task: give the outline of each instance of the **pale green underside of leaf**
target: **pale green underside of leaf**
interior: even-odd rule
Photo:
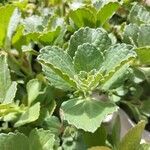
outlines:
[[[79,8],[70,12],[68,16],[69,16],[76,26],[79,28],[88,26],[89,27],[99,27],[99,26],[104,24],[108,19],[110,19],[119,7],[121,5],[117,2],[107,2],[98,10],[100,11],[95,11],[97,10],[93,7],[85,7]]]
[[[114,105],[114,104],[107,102],[103,102],[90,99],[86,98],[88,99],[72,99],[63,103],[61,107],[63,114],[64,120],[67,120],[69,124],[71,124],[78,128],[78,129],[82,129],[86,131],[92,132],[96,131],[97,128],[100,127],[101,122],[104,120],[107,115],[112,113],[117,110],[117,106]]]
[[[4,99],[3,103],[13,103],[13,101],[17,91],[17,82],[13,81],[7,91]]]
[[[14,126],[17,127],[22,126],[23,125],[34,121],[37,120],[40,114],[40,103],[39,102],[37,103],[32,106],[28,108],[27,109],[20,117],[18,121],[16,122]]]
[[[78,48],[75,54],[74,60],[73,61],[75,69],[77,72],[84,71],[89,72],[94,69],[99,69],[101,64],[102,64],[103,60],[103,56],[101,52],[94,46],[90,44],[86,43],[85,44],[78,46]]]
[[[146,65],[150,64],[150,47],[140,47],[135,49],[137,54],[138,58],[142,64],[148,64]]]
[[[97,16],[97,25],[103,25],[106,21],[112,17],[115,12],[116,12],[120,5],[118,2],[110,2],[106,4],[98,11]]]
[[[8,67],[7,61],[7,57],[6,53],[2,53],[1,51],[0,56],[0,102],[3,102],[5,98],[7,91],[10,87],[11,86],[11,82],[10,73]]]
[[[27,42],[25,37],[23,37],[24,26],[22,25],[21,25],[17,27],[19,28],[16,29],[16,32],[12,38],[12,45],[18,50],[20,50],[23,44],[24,46]]]
[[[141,138],[145,125],[145,121],[142,121],[138,123],[135,127],[131,128],[128,132],[123,138],[119,146],[119,150],[136,150],[138,149],[140,144]]]
[[[41,87],[41,83],[37,80],[39,79],[33,79],[28,82],[26,87],[28,96],[28,106],[30,106],[35,99],[36,99],[40,92]]]
[[[15,8],[13,5],[7,5],[5,6],[1,6],[0,9],[0,36],[1,34],[0,39],[0,47],[3,47],[5,43],[7,31],[10,19]]]
[[[111,41],[107,34],[107,32],[101,28],[94,29],[86,27],[87,28],[82,28],[77,31],[72,35],[69,43],[68,54],[72,57],[74,57],[75,53],[77,50],[78,46],[83,44],[86,43],[92,44],[97,47],[96,48],[102,52],[106,49],[111,45]]]

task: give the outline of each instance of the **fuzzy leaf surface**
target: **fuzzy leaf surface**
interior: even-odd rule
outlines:
[[[85,43],[94,44],[92,45],[96,46],[96,48],[102,52],[103,51],[108,48],[111,44],[111,41],[107,34],[107,33],[104,29],[100,28],[94,29],[86,27],[87,28],[82,28],[75,32],[72,36],[69,43],[68,54],[72,57],[74,57],[75,53],[77,50],[79,45],[81,45]]]
[[[49,150],[54,148],[55,140],[55,135],[50,132],[52,131],[40,129],[35,129],[33,130],[32,130],[29,136],[30,146],[30,150],[35,150],[33,149],[38,150]]]
[[[78,46],[78,48],[75,54],[74,61],[75,70],[78,72],[83,71],[89,72],[94,69],[99,69],[99,68],[103,61],[103,56],[99,50],[94,46],[90,44],[86,43],[85,44]]]
[[[107,115],[112,113],[117,110],[117,106],[116,106],[113,104],[108,102],[108,103],[103,102],[90,99],[91,98],[88,98],[84,99],[72,99],[68,101],[64,102],[63,103],[61,108],[62,108],[64,120],[67,120],[69,124],[71,124],[78,128],[78,129],[82,129],[86,131],[93,132],[95,132],[98,127],[99,127],[101,123],[105,118]]]
[[[143,23],[148,24],[150,23],[150,13],[146,8],[141,5],[136,3],[132,8],[131,10],[128,18],[131,23],[135,23],[139,24]]]
[[[46,47],[45,47],[40,51],[40,55],[38,56],[38,60],[44,65],[49,67],[51,69],[64,80],[70,84],[72,85],[70,86],[76,86],[75,82],[73,80],[75,73],[74,67],[72,62],[72,58],[65,52],[61,49],[57,47],[53,46],[54,47],[48,46]]]
[[[112,46],[108,49],[107,50],[105,54],[104,53],[105,60],[103,64],[104,68],[105,68],[105,72],[107,73],[114,69],[124,61],[129,59],[129,58],[137,56],[135,55],[137,54],[133,51],[133,47],[131,45],[121,44],[117,44]]]
[[[44,65],[42,65],[42,69],[44,73],[46,76],[46,77],[49,81],[51,85],[56,87],[56,88],[64,90],[64,91],[71,90],[71,87],[69,83],[68,83],[62,78],[58,75],[51,69],[48,67]]]
[[[126,26],[124,31],[123,40],[124,42],[129,44],[133,44],[133,43],[137,45],[137,40],[139,29],[138,25],[134,24],[130,24]]]

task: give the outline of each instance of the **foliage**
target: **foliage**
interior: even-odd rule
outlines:
[[[0,3],[0,102],[0,149],[7,150],[53,150],[146,150],[150,149],[150,143],[141,144],[142,134],[144,129],[149,130],[150,104],[150,34],[150,9],[147,2],[140,0],[136,2],[129,0],[114,1],[108,0],[42,0],[37,0],[7,1],[2,0]],[[135,123],[134,127],[122,135],[122,127],[121,116],[118,111],[122,108]]]

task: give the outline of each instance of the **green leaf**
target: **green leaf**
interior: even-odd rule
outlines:
[[[29,137],[26,137],[25,135],[18,132],[19,133],[11,133],[5,134],[1,133],[0,136],[0,149],[3,150],[34,150],[32,149],[41,150],[48,150],[52,149],[57,148],[58,142],[60,141],[56,140],[55,135],[50,132],[52,131],[40,129],[34,129],[30,132]]]
[[[149,84],[150,82],[150,67],[148,67],[144,66],[146,67],[141,67],[140,70],[144,73],[145,77]]]
[[[30,142],[29,147],[30,145],[30,150],[50,150],[54,149],[55,141],[55,135],[50,132],[52,131],[40,129],[35,129],[33,130],[32,130],[29,136],[29,140]]]
[[[61,49],[57,47],[53,46],[54,47],[48,46],[41,49],[40,54],[38,57],[38,59],[43,65],[47,66],[51,69],[59,76],[64,80],[70,84],[71,86],[76,87],[76,84],[73,79],[74,79],[75,72],[74,67],[72,62],[72,58],[65,52]]]
[[[34,41],[38,42],[38,38],[36,37],[39,37],[41,33],[39,32],[30,32],[32,33],[28,33],[23,35],[25,39],[26,44],[25,42],[26,46],[27,45],[31,42]]]
[[[11,47],[11,43],[12,37],[14,33],[16,30],[21,18],[21,14],[19,10],[16,8],[13,13],[10,19],[8,26],[7,33],[5,41],[5,46],[6,48],[10,48]]]
[[[69,13],[69,17],[73,20],[74,24],[79,28],[82,27],[90,26],[88,27],[95,27],[96,22],[96,18],[92,11],[88,8],[82,7],[84,8],[79,8],[76,10],[74,10]]]
[[[13,47],[14,47],[18,50],[20,51],[23,45],[27,45],[31,42],[34,41],[39,42],[39,39],[38,39],[41,34],[40,32],[30,32],[25,34],[24,32],[25,28],[23,25],[22,25],[18,26],[18,27],[16,31],[16,32],[12,38],[12,43]]]
[[[12,82],[6,93],[5,98],[3,102],[4,103],[12,103],[16,94],[17,90],[17,82],[13,81],[15,82]]]
[[[94,133],[86,132],[83,133],[83,138],[85,143],[89,148],[94,146],[98,146],[105,145],[106,139],[107,139],[106,128],[105,130],[104,126],[101,125],[101,127],[97,129]]]
[[[18,26],[18,28],[16,30],[16,32],[12,38],[12,42],[13,48],[14,46],[17,50],[21,50],[22,45],[26,45],[27,41],[24,35],[23,34],[24,30],[24,26],[22,25]]]
[[[138,45],[139,47],[150,46],[150,37],[149,39],[150,35],[150,25],[141,25],[139,30],[138,37],[137,42],[138,40]]]
[[[42,125],[43,128],[49,130],[56,135],[59,135],[61,132],[62,124],[59,119],[55,116],[51,116],[46,118],[45,118]]]
[[[97,146],[93,147],[88,149],[89,150],[112,150],[110,148],[103,146]]]
[[[150,47],[140,47],[135,49],[137,54],[138,58],[142,64],[148,64],[146,65],[150,64]]]
[[[6,53],[2,52],[0,54],[0,102],[3,102],[5,98],[7,91],[10,87],[11,86],[11,82],[10,73],[8,67],[7,61],[7,57]]]
[[[87,28],[82,28],[75,32],[70,39],[69,45],[68,52],[71,57],[74,57],[75,53],[77,50],[79,45],[81,45],[85,43],[94,44],[92,45],[96,46],[96,48],[102,52],[103,51],[107,49],[111,44],[111,40],[108,36],[107,33],[104,29],[100,28],[94,29],[86,27]]]
[[[89,72],[94,69],[99,69],[101,64],[102,64],[103,60],[103,56],[99,50],[94,46],[90,44],[86,43],[85,44],[78,46],[78,48],[75,54],[74,61],[75,70],[78,72],[83,71]]]
[[[112,131],[111,137],[112,135],[111,139],[112,137],[111,141],[112,139],[113,148],[114,146],[117,150],[120,140],[121,126],[120,119],[119,115],[118,115],[115,120],[113,124]]]
[[[0,135],[0,149],[3,150],[29,150],[29,147],[28,138],[24,135],[20,133],[10,133],[6,134],[2,133]]]
[[[0,22],[0,34],[1,32],[0,41],[0,47],[4,47],[5,42],[6,38],[7,31],[10,20],[10,19],[15,8],[13,5],[8,5],[4,6],[1,6],[0,9],[0,19],[1,17]]]
[[[62,108],[64,120],[67,120],[69,124],[71,124],[78,128],[78,129],[82,129],[89,132],[95,132],[107,115],[112,113],[117,110],[117,108],[114,104],[107,102],[101,102],[99,99],[99,101],[89,98],[84,99],[77,98],[79,99],[72,99],[68,101],[64,102],[63,103],[61,107]]]
[[[58,28],[55,28],[57,29],[53,31],[49,31],[45,33],[42,33],[39,37],[39,42],[43,44],[44,45],[49,45],[53,44],[55,40],[56,40],[59,35],[61,30],[59,26]]]
[[[89,89],[93,90],[94,89],[95,89],[104,78],[102,74],[102,73],[101,69],[97,71],[94,76],[94,79],[90,81],[88,85]]]
[[[101,7],[97,14],[97,25],[102,25],[109,19],[110,19],[120,6],[121,5],[117,2],[110,2],[106,3],[102,8]]]
[[[124,31],[123,40],[125,43],[130,44],[136,44],[137,46],[137,40],[139,29],[138,25],[134,24],[130,24],[126,26]]]
[[[141,144],[138,150],[150,150],[150,144],[148,144],[144,143],[146,144]]]
[[[32,103],[37,97],[40,93],[41,87],[41,83],[37,80],[39,79],[34,79],[30,80],[27,84],[27,88],[26,86],[28,97],[28,105],[29,107]]]
[[[150,22],[150,14],[149,10],[148,10],[143,6],[137,3],[132,7],[132,9],[131,10],[128,18],[131,23],[134,23],[139,24],[144,23],[149,24]]]
[[[117,44],[112,46],[108,49],[107,50],[105,54],[104,53],[105,60],[103,64],[103,65],[105,69],[106,74],[114,69],[122,63],[120,62],[122,62],[129,59],[130,58],[137,56],[135,55],[137,54],[133,51],[133,47],[130,45],[128,45],[123,43],[121,44]]]
[[[49,69],[51,68],[44,65],[42,65],[42,69],[44,73],[46,76],[46,77],[49,81],[51,85],[57,87],[55,88],[61,89],[65,91],[71,90],[71,87],[69,83],[68,83],[62,78],[58,75],[51,69]]]
[[[109,73],[105,75],[103,79],[101,84],[101,88],[106,91],[112,88],[116,88],[116,86],[118,87],[119,85],[123,83],[126,78],[124,77],[127,75],[128,71],[128,69],[130,65],[131,60],[130,59],[126,61],[124,61],[113,70]]]
[[[144,101],[143,100],[140,110],[142,113],[143,114],[147,116],[148,117],[150,117],[150,108],[149,110],[150,106],[150,101],[148,100]]]
[[[146,123],[143,121],[140,122],[134,127],[130,129],[126,135],[125,135],[120,143],[119,148],[119,150],[137,150],[139,147],[141,139],[142,134]]]
[[[17,105],[14,103],[9,103],[3,104],[4,103],[0,104],[0,117],[3,117],[3,120],[7,120],[9,117],[8,116],[12,117],[8,120],[14,120],[16,113],[20,114],[23,110],[21,110],[21,108]]]
[[[77,129],[71,126],[67,126],[64,130],[62,137],[63,142],[62,145],[62,149],[67,150],[87,150],[86,144],[85,146],[82,136],[81,131],[82,130],[77,130]]]
[[[17,127],[21,126],[28,123],[32,122],[38,119],[40,111],[40,103],[39,102],[37,103],[32,106],[28,108],[27,109],[20,117],[18,121],[16,122],[14,126]]]

